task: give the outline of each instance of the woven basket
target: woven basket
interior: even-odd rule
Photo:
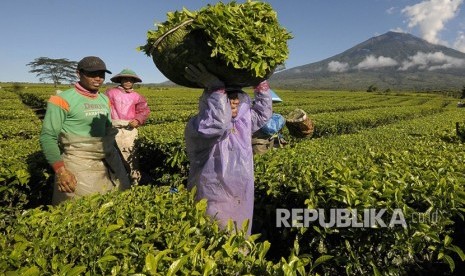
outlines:
[[[312,137],[314,130],[314,124],[312,120],[308,117],[304,110],[300,109],[296,109],[290,113],[286,117],[286,126],[288,129],[290,134],[295,137],[300,138],[308,138]]]
[[[195,30],[191,31],[186,28],[193,20],[186,21],[167,32],[153,43],[151,53],[152,58],[157,68],[171,81],[179,85],[194,88],[202,88],[199,85],[188,80],[184,77],[185,67],[189,64],[197,65],[198,63],[202,63],[206,67],[208,71],[214,74],[224,82],[227,87],[246,87],[258,85],[262,81],[268,78],[272,75],[275,68],[270,69],[263,78],[254,77],[252,72],[248,70],[235,69],[231,66],[226,65],[226,62],[216,57],[211,57],[212,48],[207,44],[208,38],[204,32],[200,30]]]

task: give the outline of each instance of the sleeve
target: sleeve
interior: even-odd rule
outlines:
[[[139,95],[139,99],[135,106],[135,118],[141,125],[145,123],[145,122],[148,118],[150,114],[150,109],[148,106],[147,101],[145,97],[141,95]]]
[[[111,89],[109,89],[103,94],[109,99],[110,105],[110,107],[113,106],[113,99],[111,91]]]
[[[258,86],[254,87],[255,103],[252,108],[252,134],[258,130],[265,125],[272,115],[272,100],[269,85],[267,81],[262,81]]]
[[[111,92],[113,88],[109,88],[104,94],[108,99],[109,103],[111,118],[109,119],[117,119],[116,114],[118,113],[114,110],[113,109],[115,108],[114,97],[113,93]]]
[[[58,143],[58,138],[61,132],[63,124],[69,110],[68,103],[63,99],[57,96],[52,96],[48,102],[47,106],[47,110],[44,118],[41,132],[39,140],[42,149],[46,159],[48,163],[52,166],[55,171],[64,165]]]
[[[212,92],[204,91],[204,92],[200,99],[199,106],[199,112],[192,124],[193,130],[199,135],[205,138],[211,138],[221,136],[227,130],[229,125],[231,122],[232,112],[224,88]]]
[[[185,130],[185,135],[186,149],[189,159],[192,164],[199,164],[206,161],[213,144],[215,144],[223,135],[227,131],[228,127],[231,122],[232,111],[224,89],[213,92],[204,91],[199,102],[199,113],[188,121]]]

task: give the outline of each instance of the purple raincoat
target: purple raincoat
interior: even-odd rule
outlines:
[[[199,113],[189,120],[185,130],[186,148],[190,164],[190,169],[188,183],[188,188],[197,187],[196,200],[206,198],[208,202],[207,214],[217,219],[222,227],[226,226],[229,219],[235,221],[240,229],[244,220],[249,219],[248,235],[251,233],[254,199],[254,177],[253,156],[251,140],[252,134],[263,126],[272,115],[272,101],[267,82],[262,82],[255,90],[255,103],[253,107],[250,97],[245,93],[239,93],[240,103],[237,116],[232,118],[231,106],[226,94],[223,89],[212,92],[204,91],[199,102]]]

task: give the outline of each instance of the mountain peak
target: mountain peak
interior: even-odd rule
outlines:
[[[367,83],[386,83],[386,79],[391,79],[386,85],[396,84],[393,88],[404,89],[412,84],[398,85],[407,83],[403,80],[414,76],[416,80],[415,88],[423,81],[422,76],[429,78],[433,75],[438,76],[451,75],[457,84],[459,75],[462,79],[465,74],[465,53],[443,46],[430,43],[411,34],[389,31],[389,32],[369,39],[339,54],[321,61],[277,72],[271,79],[278,81],[282,84],[292,82],[295,86],[297,80],[302,80],[302,84],[308,84],[312,87],[335,89],[333,85],[328,85],[327,78],[333,78],[339,88],[348,89],[353,89],[355,85],[349,82],[354,76],[363,83],[356,88],[367,87]],[[430,80],[424,80],[425,86],[431,87]],[[458,87],[462,86],[464,81],[459,81]],[[349,87],[340,87],[345,83]],[[345,77],[347,81],[342,81]],[[320,80],[318,84],[315,80]],[[311,78],[312,83],[308,82]]]
[[[389,31],[384,34],[379,36],[380,37],[387,37],[393,39],[404,38],[408,38],[421,39],[419,38],[414,36],[408,33],[402,32]]]

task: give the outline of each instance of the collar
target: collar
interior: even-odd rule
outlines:
[[[79,93],[87,97],[94,98],[96,98],[98,95],[98,90],[97,92],[93,92],[86,89],[79,84],[79,82],[76,82],[75,84],[75,88],[77,91]]]
[[[117,87],[119,89],[123,92],[128,93],[135,92],[134,89],[125,90],[121,85]]]

